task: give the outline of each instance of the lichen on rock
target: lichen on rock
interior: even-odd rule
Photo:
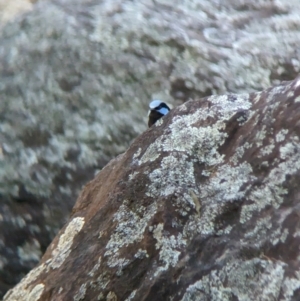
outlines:
[[[186,102],[183,106],[174,109],[158,123],[136,139],[125,153],[112,160],[83,190],[74,208],[71,220],[49,247],[39,266],[27,276],[12,290],[6,294],[4,301],[25,300],[22,296],[36,296],[42,300],[68,299],[81,300],[193,300],[294,300],[299,298],[300,277],[298,272],[299,264],[299,206],[298,202],[300,169],[299,120],[300,104],[296,100],[300,93],[299,79],[290,82],[286,82],[258,93],[243,95],[214,96]]]
[[[170,221],[171,229],[165,230],[177,240],[179,236],[173,229],[183,231],[188,246],[193,233],[209,235],[233,235],[236,215],[245,228],[256,215],[258,210],[266,210],[275,204],[280,209],[294,190],[287,190],[285,183],[297,171],[298,120],[293,121],[294,133],[288,121],[289,112],[282,109],[281,97],[286,105],[297,109],[299,81],[281,84],[281,80],[293,80],[300,71],[299,54],[300,2],[296,0],[258,1],[193,1],[171,0],[142,1],[106,0],[0,1],[0,89],[1,93],[0,112],[0,196],[0,238],[0,297],[37,263],[60,228],[67,222],[70,212],[83,185],[92,178],[113,158],[126,151],[133,139],[146,130],[146,112],[149,99],[162,99],[176,106],[186,102],[171,113],[172,118],[163,118],[153,128],[154,136],[145,136],[126,164],[130,168],[117,186],[116,191],[96,186],[103,196],[99,202],[102,206],[111,200],[107,196],[119,192],[118,202],[126,201],[126,213],[123,222],[133,216],[135,220],[149,209],[147,201],[141,205],[144,211],[139,212],[134,200],[141,195],[158,202],[174,197],[167,211],[179,215]],[[155,238],[140,246],[140,238],[150,223],[154,227],[164,222],[156,216],[164,209],[156,204],[155,212],[144,221],[134,243],[127,243],[117,250],[116,256],[123,268],[114,267],[122,274],[128,267],[143,259],[151,263],[149,245],[155,245]],[[91,191],[73,212],[87,210],[91,216],[97,215],[95,208],[89,209]],[[285,225],[273,232],[272,242],[289,240]],[[123,233],[109,224],[98,230],[107,245],[109,239],[106,233]],[[99,285],[103,290],[108,287],[109,271],[99,276]],[[104,250],[87,269],[92,272],[100,257],[112,261],[115,256],[104,256]],[[113,289],[98,294],[102,298],[120,296],[118,290]],[[126,248],[134,248],[135,262],[126,256]],[[107,212],[115,224],[116,209]],[[87,295],[96,284],[85,285]],[[274,165],[277,169],[276,174],[267,173]],[[125,298],[139,298],[139,289],[136,293]],[[216,94],[203,102],[197,99]],[[121,192],[125,188],[129,191],[123,199]],[[263,229],[257,229],[257,233],[270,233]],[[127,228],[137,230],[134,226],[128,222]],[[273,85],[278,85],[269,91],[263,90]],[[252,155],[256,162],[247,162]],[[175,253],[184,247],[178,244]],[[118,158],[122,163],[128,155]],[[223,219],[231,221],[222,226]],[[235,149],[229,155],[227,148]],[[116,179],[122,176],[111,173]],[[235,210],[240,214],[229,214]],[[210,198],[219,203],[209,202]]]

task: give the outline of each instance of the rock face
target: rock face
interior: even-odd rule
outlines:
[[[36,1],[34,0],[19,0],[15,1],[15,0],[12,1],[0,0],[0,27],[4,25],[8,21],[12,20],[24,12],[28,11],[33,8],[32,7],[32,3]]]
[[[212,94],[243,93],[261,90],[281,81],[293,79],[299,71],[300,9],[300,0],[255,1],[251,0],[229,0],[223,1],[141,0],[72,0],[0,1],[0,26],[0,244],[0,296],[37,264],[48,245],[66,221],[82,186],[94,176],[108,161],[126,150],[131,141],[146,129],[147,104],[151,98],[158,98],[177,105],[191,98],[198,99]],[[12,20],[12,16],[24,10],[29,12]]]
[[[25,300],[179,300],[183,301],[194,300],[300,300],[299,220],[300,170],[300,77],[291,82],[286,82],[262,92],[242,95],[213,96],[199,100],[191,100],[175,109],[135,140],[126,152],[110,162],[82,191],[69,221],[50,245],[39,265],[5,296],[4,301]]]

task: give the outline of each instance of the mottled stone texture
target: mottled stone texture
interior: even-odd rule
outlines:
[[[72,0],[8,1],[0,0],[0,244],[0,296],[36,265],[52,239],[66,221],[82,186],[94,176],[108,161],[126,150],[131,141],[146,129],[147,104],[151,98],[159,98],[177,106],[192,97],[196,99],[213,94],[236,93],[245,93],[262,90],[280,81],[294,79],[299,70],[300,0],[259,0],[186,1],[180,0]],[[221,158],[211,152],[218,144],[213,144],[210,139],[193,151],[206,150],[200,160],[207,160],[212,164],[211,173]],[[169,243],[180,249],[184,244],[159,228],[152,229],[157,237],[161,234],[167,236]],[[136,181],[136,194],[141,195],[148,176],[137,176]],[[185,179],[186,187],[194,184],[193,163],[186,163],[186,174],[190,171],[191,177]],[[159,190],[164,184],[159,176],[148,174]],[[144,206],[132,218],[134,224],[136,217],[152,215],[142,210],[155,210]],[[159,147],[155,143],[146,153],[155,159]],[[138,256],[146,256],[143,250],[156,244],[155,238],[142,247]],[[191,162],[180,155],[165,163],[171,165],[178,161]],[[178,253],[169,253],[169,247],[157,243],[167,255],[176,258]],[[242,164],[236,178],[244,183],[240,173],[245,172]],[[202,133],[207,138],[214,134],[220,139],[218,132]],[[235,122],[228,124],[230,130],[235,131]],[[12,16],[23,10],[29,10],[23,15]],[[266,156],[273,150],[267,147],[264,151]],[[166,152],[173,149],[171,140]],[[192,133],[183,138],[188,142]],[[188,192],[184,199],[191,200]],[[205,176],[199,173],[199,179]],[[108,193],[113,193],[108,186]],[[228,141],[229,146],[236,147]],[[142,278],[148,276],[137,274]]]
[[[5,296],[4,301],[41,300],[137,300],[209,301],[266,300],[288,301],[300,299],[300,221],[300,185],[300,78],[257,93],[238,95],[213,96],[197,100],[191,100],[173,110],[155,125],[136,139],[125,153],[112,160],[82,191],[73,210],[70,220],[50,245],[39,265]]]
[[[9,0],[11,1],[4,0],[0,0],[0,27],[4,25],[7,22],[14,19],[14,18],[23,13],[32,9],[32,3],[36,1],[37,0]]]

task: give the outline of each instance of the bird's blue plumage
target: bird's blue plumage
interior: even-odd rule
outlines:
[[[167,104],[159,100],[153,100],[149,105],[150,110],[148,115],[149,117],[148,121],[148,125],[149,127],[151,126],[158,120],[164,116],[169,113],[170,109]]]
[[[156,111],[160,113],[163,115],[165,115],[170,111],[166,108],[161,108]]]

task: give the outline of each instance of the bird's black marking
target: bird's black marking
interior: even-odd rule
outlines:
[[[154,100],[149,104],[150,110],[148,115],[149,119],[148,120],[148,126],[150,127],[158,120],[167,114],[170,110],[170,109],[167,104],[159,100]]]

